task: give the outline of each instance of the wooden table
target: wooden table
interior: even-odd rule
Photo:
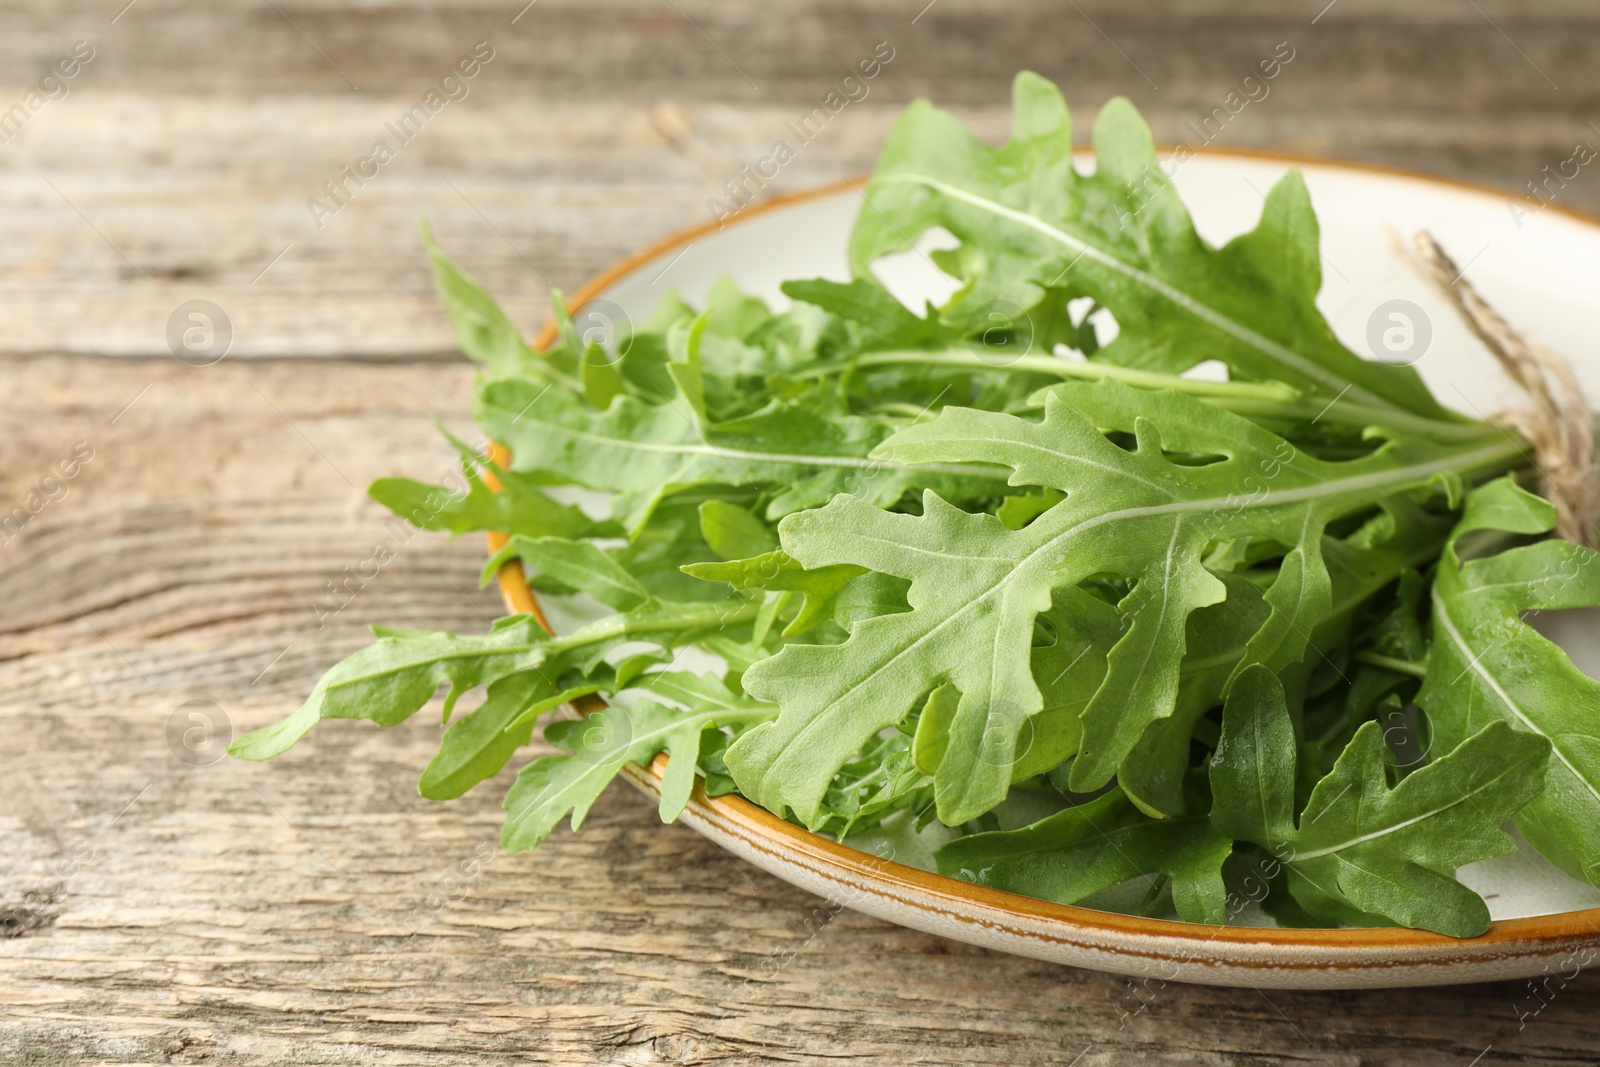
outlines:
[[[1134,96],[1163,140],[1176,140],[1283,41],[1296,57],[1217,141],[1416,168],[1516,190],[1584,142],[1600,145],[1600,11],[1584,0],[1206,0],[1188,3],[869,0],[760,5],[688,0],[355,3],[20,0],[0,15],[1,109],[22,103],[21,122],[0,149],[2,512],[36,510],[0,555],[0,1064],[318,1064],[883,1062],[888,1063],[1596,1063],[1598,979],[1585,973],[1535,1016],[1518,1021],[1522,984],[1391,992],[1305,994],[1164,987],[1142,1009],[1119,978],[995,955],[844,912],[813,936],[802,923],[817,901],[726,856],[619,787],[601,801],[581,835],[559,833],[534,855],[497,852],[503,778],[450,805],[422,801],[413,786],[438,733],[431,713],[393,730],[333,723],[270,765],[211,760],[228,736],[286,715],[326,667],[364,642],[364,624],[483,629],[500,605],[476,584],[481,542],[419,534],[335,613],[326,588],[392,536],[362,487],[386,472],[437,478],[450,461],[431,419],[465,433],[471,371],[456,354],[416,239],[418,217],[533,330],[544,318],[548,284],[568,289],[629,250],[707,217],[706,201],[884,40],[895,54],[869,91],[783,169],[769,193],[865,171],[899,106],[930,93],[995,138],[1005,131],[1010,74],[1029,66],[1061,81],[1085,118],[1115,92]],[[307,205],[482,39],[494,50],[474,79],[318,228]],[[195,367],[170,354],[168,320],[189,300],[213,301],[232,325],[226,359]],[[82,40],[94,55],[33,111],[27,92]],[[1600,210],[1600,171],[1587,169],[1556,195],[1559,206]],[[74,478],[42,481],[79,454]]]

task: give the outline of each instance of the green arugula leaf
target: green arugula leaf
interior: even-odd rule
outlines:
[[[486,585],[507,561],[517,557],[565,585],[578,590],[619,611],[626,611],[639,606],[651,598],[648,590],[625,568],[604,551],[590,542],[557,537],[528,537],[517,533],[489,559],[482,571],[482,582]]]
[[[704,563],[685,565],[682,569],[686,574],[709,581],[726,582],[736,590],[745,591],[756,589],[802,593],[801,607],[782,633],[786,638],[806,633],[833,615],[838,599],[851,582],[867,573],[867,568],[847,564],[806,569],[781,549],[754,557],[720,563]]]
[[[1038,489],[1027,492],[1007,496],[995,510],[996,517],[1009,529],[1016,530],[1021,529],[1064,499],[1064,494],[1056,489]]]
[[[1183,813],[1182,782],[1188,766],[1190,739],[1202,715],[1222,701],[1241,666],[1265,660],[1256,658],[1262,626],[1276,605],[1256,591],[1247,575],[1216,574],[1229,587],[1225,602],[1198,610],[1190,618],[1177,702],[1171,717],[1152,723],[1117,771],[1120,785],[1143,811],[1158,816]],[[1302,686],[1309,668],[1331,663],[1349,644],[1351,626],[1359,610],[1384,588],[1435,557],[1451,523],[1450,517],[1433,515],[1405,498],[1392,498],[1381,504],[1379,512],[1347,538],[1323,537],[1320,553],[1330,581],[1326,611],[1309,625],[1308,662],[1280,673]],[[1393,675],[1385,675],[1379,695],[1393,687]],[[1357,678],[1370,679],[1357,669]]]
[[[927,229],[944,226],[963,243],[959,254],[943,259],[967,283],[943,313],[946,323],[963,324],[997,302],[1026,310],[1039,304],[1048,286],[1069,286],[1072,293],[1092,296],[1115,315],[1120,333],[1097,357],[1116,363],[1179,372],[1213,357],[1226,363],[1241,378],[1276,380],[1330,398],[1445,420],[1453,417],[1433,400],[1413,369],[1362,360],[1340,344],[1314,304],[1321,282],[1317,224],[1299,172],[1292,172],[1269,191],[1258,228],[1217,250],[1202,241],[1159,163],[1148,129],[1129,101],[1117,97],[1102,108],[1095,128],[1096,168],[1090,176],[1075,170],[1070,115],[1056,86],[1032,73],[1021,73],[1013,86],[1013,138],[998,149],[987,148],[950,115],[920,100],[907,108],[888,138],[852,236],[851,261],[855,275],[866,277],[873,260],[904,249]]]
[[[687,562],[711,560],[715,554],[704,540],[699,511],[700,502],[693,493],[683,493],[666,499],[654,509],[645,525],[633,533],[627,543],[607,550],[613,559],[637,579],[659,601],[717,600],[726,597],[725,591],[685,575],[679,568]]]
[[[1021,530],[1007,530],[994,516],[967,514],[927,492],[921,516],[888,514],[850,495],[838,495],[825,508],[790,516],[779,525],[785,552],[808,568],[853,564],[909,580],[911,611],[862,621],[843,645],[790,645],[750,670],[744,685],[784,709],[776,723],[750,731],[726,756],[742,791],[772,811],[792,810],[805,822],[815,819],[829,777],[877,731],[896,724],[935,685],[949,681],[963,692],[949,753],[935,776],[941,821],[956,825],[992,808],[1006,793],[1021,725],[1043,705],[1026,657],[1035,617],[1050,606],[1052,592],[1106,572],[1137,582],[1119,609],[1130,624],[1108,656],[1106,676],[1081,718],[1084,742],[1071,771],[1072,788],[1086,792],[1107,783],[1152,722],[1173,714],[1188,615],[1224,599],[1225,586],[1201,564],[1209,543],[1244,536],[1265,537],[1307,552],[1293,600],[1327,606],[1329,580],[1317,546],[1328,523],[1391,495],[1426,492],[1436,481],[1504,469],[1519,458],[1509,443],[1445,446],[1395,439],[1364,458],[1334,463],[1316,459],[1253,424],[1184,395],[1141,391],[1108,381],[1063,385],[1050,393],[1042,422],[957,407],[898,433],[885,445],[902,462],[960,462],[980,457],[1012,467],[1011,483],[1059,488],[1067,497]],[[1279,603],[1262,628],[1276,664],[1305,654],[1307,632]],[[1223,457],[1201,467],[1174,463],[1165,451]],[[1107,440],[1100,427],[1134,434],[1132,453]]]
[[[586,400],[597,409],[603,410],[609,406],[612,400],[626,390],[626,383],[621,371],[596,345],[594,351],[581,361],[579,373],[582,391]]]
[[[773,316],[771,311],[761,299],[743,293],[729,276],[724,275],[715,282],[706,293],[705,312],[708,328],[713,334],[739,340],[748,339],[756,330],[769,322]]]
[[[497,774],[517,750],[529,743],[538,718],[526,712],[542,700],[553,700],[552,708],[560,703],[557,687],[546,671],[526,670],[498,678],[489,685],[484,702],[471,713],[452,722],[442,737],[439,751],[430,762],[419,782],[420,795],[437,800],[457,798],[480,782]]]
[[[1434,747],[1454,745],[1486,724],[1504,722],[1520,733],[1545,739],[1550,745],[1545,792],[1516,817],[1517,826],[1536,849],[1571,875],[1600,886],[1600,683],[1582,673],[1560,648],[1523,620],[1526,612],[1600,606],[1600,555],[1582,546],[1561,540],[1544,540],[1477,559],[1462,560],[1459,549],[1475,532],[1494,531],[1528,535],[1545,533],[1556,525],[1556,509],[1506,478],[1489,484],[1469,495],[1466,510],[1438,566],[1432,592],[1433,639],[1419,701],[1435,731]]]
[[[1453,879],[1461,865],[1514,851],[1515,845],[1499,826],[1540,793],[1549,745],[1541,738],[1495,721],[1390,788],[1381,726],[1373,721],[1362,726],[1328,775],[1318,782],[1296,826],[1294,817],[1295,735],[1281,684],[1268,669],[1255,664],[1238,676],[1224,711],[1221,742],[1211,764],[1212,824],[1225,836],[1258,844],[1286,862],[1292,894],[1310,911],[1349,921],[1359,916],[1383,916],[1398,923],[1459,937],[1477,936],[1489,927],[1489,912],[1482,898]],[[1343,906],[1330,916],[1328,902]]]
[[[525,476],[508,471],[474,452],[446,432],[445,436],[459,451],[466,492],[455,491],[405,478],[379,478],[369,486],[369,497],[420,529],[441,530],[456,534],[478,531],[520,532],[527,535],[564,537],[601,536],[621,532],[608,524],[596,523],[574,506],[558,504]],[[480,468],[491,473],[501,485],[500,490],[490,490],[481,477]]]
[[[1232,840],[1213,831],[1205,816],[1155,820],[1144,815],[1117,789],[1099,798],[1064,810],[1018,830],[985,832],[964,836],[941,846],[935,854],[940,872],[980,884],[1060,903],[1075,904],[1094,893],[1144,874],[1160,873],[1171,877],[1174,904],[1180,917],[1188,922],[1218,924],[1226,921],[1226,891],[1221,868],[1234,847]]]
[[[325,673],[302,708],[283,721],[243,735],[230,745],[229,753],[244,759],[265,760],[288,750],[320,720],[335,718],[363,718],[387,727],[403,721],[424,705],[444,682],[449,684],[444,713],[447,720],[457,697],[476,685],[489,684],[506,675],[542,665],[552,641],[531,615],[516,615],[497,620],[487,636],[458,636],[447,633],[414,633],[403,636],[380,636],[372,646],[362,649]]]
[[[643,640],[675,648],[748,621],[755,613],[755,605],[738,602],[723,604],[681,604],[650,601],[632,611],[606,617],[566,635],[551,638],[531,615],[509,616],[496,621],[488,634],[463,636],[423,631],[385,631],[375,628],[379,640],[327,671],[302,707],[286,719],[237,738],[228,749],[233,756],[259,761],[284,753],[320,721],[333,718],[360,718],[388,727],[404,721],[426,704],[442,683],[450,683],[443,708],[446,722],[458,697],[468,689],[560,660],[562,665],[588,673],[608,651],[628,640]]]
[[[546,473],[577,484],[617,493],[616,515],[630,531],[639,529],[666,494],[704,485],[784,487],[768,504],[768,519],[826,500],[836,492],[849,491],[889,505],[911,489],[934,484],[963,499],[994,491],[993,472],[979,461],[969,465],[931,465],[915,471],[897,463],[869,458],[869,454],[894,428],[887,423],[851,416],[827,417],[799,404],[776,402],[753,414],[723,423],[707,423],[683,399],[655,406],[625,395],[598,414],[568,393],[520,380],[487,382],[477,396],[476,415],[489,434],[512,449],[514,470]]]
[[[899,348],[943,347],[956,338],[954,332],[940,322],[931,306],[927,317],[917,316],[871,276],[860,276],[843,283],[819,278],[784,282],[781,288],[785,295],[831,312],[852,326],[854,334],[853,351],[868,352]]]
[[[553,365],[541,359],[526,343],[517,327],[479,284],[447,258],[434,243],[430,227],[425,221],[421,225],[422,241],[431,261],[435,283],[452,321],[458,344],[465,355],[484,365],[495,376],[542,375],[552,372]]]
[[[959,707],[960,693],[953,685],[946,683],[932,690],[927,696],[918,716],[911,753],[914,764],[927,775],[934,776],[948,749],[950,728]]]
[[[710,549],[724,560],[737,560],[757,556],[778,549],[777,536],[767,525],[744,508],[720,499],[710,499],[699,504],[700,531]]]
[[[669,754],[668,774],[661,787],[660,812],[663,821],[673,821],[690,799],[703,731],[711,727],[755,722],[771,714],[760,708],[731,709],[720,707],[688,713],[645,699],[631,708],[612,706],[576,721],[554,723],[546,728],[545,739],[568,754],[538,758],[523,768],[505,799],[507,818],[502,836],[503,848],[512,852],[537,846],[569,811],[573,830],[578,828],[595,800],[627,763],[645,765],[662,751]]]

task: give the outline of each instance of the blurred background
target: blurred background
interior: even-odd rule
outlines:
[[[219,758],[229,737],[287,714],[327,666],[367,641],[366,623],[481,631],[502,609],[476,582],[482,544],[420,534],[361,582],[386,527],[364,486],[385,473],[440,481],[451,461],[432,419],[467,436],[471,371],[456,350],[418,239],[418,220],[533,333],[547,318],[550,287],[571,291],[611,261],[730,207],[730,182],[751,201],[866,172],[899,109],[927,95],[994,141],[1006,135],[1012,75],[1031,68],[1062,84],[1086,140],[1095,111],[1113,95],[1131,96],[1162,142],[1318,156],[1424,171],[1503,189],[1509,210],[1600,211],[1600,9],[1590,0],[987,0],[344,2],[293,0],[44,0],[0,4],[0,517],[21,515],[0,538],[0,1063],[447,1063],[516,1052],[567,1063],[742,1062],[761,1057],[910,1062],[1173,1062],[1463,1063],[1494,1049],[1524,1062],[1576,1062],[1597,1045],[1590,974],[1524,1027],[1509,1006],[1520,987],[1278,997],[1173,986],[1135,1020],[1121,979],[991,955],[843,912],[816,946],[799,925],[816,901],[750,869],[615,790],[597,806],[585,835],[553,837],[535,860],[500,857],[441,898],[440,882],[498,839],[498,787],[432,806],[413,790],[438,728],[427,713],[392,731],[335,723],[284,759],[250,767]],[[788,954],[781,974],[752,984],[735,951]],[[770,180],[745,178],[781,138],[797,150]]]
[[[546,283],[568,289],[630,249],[708,217],[706,203],[807,113],[885,41],[893,58],[761,192],[792,190],[868,170],[891,120],[909,100],[927,95],[993,138],[1007,130],[1011,75],[1026,67],[1061,83],[1086,136],[1095,111],[1112,94],[1132,97],[1163,142],[1197,143],[1196,130],[1233,91],[1249,101],[1214,137],[1213,147],[1270,149],[1423,170],[1519,190],[1585,139],[1600,142],[1595,6],[1582,0],[1204,0],[1183,3],[840,0],[763,5],[699,0],[539,0],[532,4],[208,2],[6,4],[1,109],[18,100],[81,40],[94,55],[0,152],[9,197],[4,350],[160,355],[168,311],[191,295],[215,299],[234,321],[233,355],[413,357],[452,349],[415,238],[418,215],[430,217],[442,242],[532,326],[542,317]],[[406,144],[386,131],[483,40],[494,57]],[[338,212],[315,219],[306,205],[385,137],[396,153]],[[1253,100],[1241,82],[1273,54],[1294,56]],[[1600,182],[1575,182],[1561,197],[1570,208],[1600,206]]]

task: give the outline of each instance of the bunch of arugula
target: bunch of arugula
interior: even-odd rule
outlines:
[[[373,498],[426,529],[507,534],[483,576],[518,558],[541,595],[612,612],[560,636],[529,615],[504,618],[484,635],[378,630],[376,643],[328,671],[299,712],[234,744],[247,760],[281,754],[324,717],[402,722],[448,683],[441,748],[420,779],[424,796],[454,798],[498,772],[542,731],[553,753],[526,761],[506,798],[505,847],[533,848],[570,812],[573,828],[621,768],[669,754],[660,815],[675,819],[694,790],[739,794],[810,829],[844,838],[893,824],[943,824],[942,871],[1068,904],[1140,877],[1186,921],[1236,919],[1240,870],[1268,868],[1267,910],[1280,924],[1404,924],[1467,937],[1487,928],[1487,906],[1453,877],[1458,866],[1512,850],[1505,819],[1561,869],[1600,885],[1600,689],[1522,619],[1527,610],[1600,604],[1593,551],[1546,538],[1554,510],[1517,484],[1522,443],[1439,406],[1412,369],[1363,360],[1340,344],[1314,305],[1320,282],[1317,222],[1297,172],[1270,190],[1258,227],[1217,249],[1202,240],[1160,168],[1148,130],[1127,101],[1110,102],[1095,125],[1093,174],[1074,167],[1069,114],[1056,87],[1028,73],[1016,79],[1014,136],[992,150],[930,104],[912,104],[890,136],[850,242],[852,281],[790,281],[782,312],[721,283],[698,312],[674,297],[606,348],[578,334],[557,297],[558,341],[538,354],[487,294],[424,238],[462,349],[482,366],[474,415],[512,458],[507,466],[460,446],[465,493],[393,478],[372,485]],[[934,259],[962,285],[945,305],[914,314],[877,281],[872,265],[938,226],[960,242]],[[572,485],[610,498],[605,517],[555,498]],[[1395,722],[1426,744],[1424,757],[1394,751]],[[481,685],[482,702],[451,722],[457,697]],[[554,714],[576,699],[606,702],[578,719]],[[1184,373],[1208,360],[1227,368],[1222,382]],[[687,650],[720,667],[696,672],[678,665]],[[1019,827],[1015,810],[1054,812]]]

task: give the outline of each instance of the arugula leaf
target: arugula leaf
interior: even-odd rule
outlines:
[[[319,721],[332,718],[364,718],[386,727],[400,723],[427,703],[442,683],[450,683],[444,710],[446,720],[457,698],[466,690],[542,664],[552,640],[530,614],[498,619],[487,636],[458,636],[447,633],[414,633],[403,636],[382,636],[325,673],[302,708],[283,721],[245,734],[230,745],[229,753],[248,760],[265,760],[288,750]]]
[[[879,824],[893,812],[922,809],[930,802],[931,778],[916,766],[911,753],[912,739],[903,733],[896,732],[869,747],[858,759],[846,764],[830,787],[827,806],[833,817],[823,830],[840,840]]]
[[[1364,458],[1337,463],[1315,459],[1248,421],[1180,394],[1143,391],[1104,381],[1062,385],[1049,393],[1042,422],[957,407],[897,433],[885,446],[902,462],[960,462],[981,458],[1012,467],[1012,483],[1058,488],[1068,496],[1021,530],[1008,530],[992,516],[969,514],[926,492],[921,516],[888,514],[847,493],[779,524],[784,551],[808,568],[852,564],[909,579],[911,611],[863,621],[840,646],[788,645],[747,673],[746,688],[783,708],[776,723],[753,729],[726,756],[742,791],[773,811],[793,810],[804,822],[816,819],[828,779],[874,733],[898,722],[934,684],[949,681],[963,692],[949,753],[936,774],[939,817],[949,825],[964,822],[1003,800],[1022,724],[1043,706],[1026,658],[1035,616],[1050,606],[1051,592],[1108,572],[1137,582],[1119,608],[1130,624],[1109,654],[1106,678],[1081,716],[1084,742],[1070,772],[1073,789],[1086,792],[1107,783],[1152,722],[1173,714],[1188,615],[1225,597],[1225,586],[1201,564],[1210,542],[1245,536],[1267,537],[1305,552],[1293,598],[1282,597],[1262,628],[1274,665],[1305,655],[1307,627],[1296,622],[1304,602],[1326,612],[1329,582],[1318,548],[1327,524],[1389,495],[1424,492],[1437,480],[1504,468],[1518,459],[1507,443],[1448,446],[1395,439]],[[1173,463],[1166,450],[1223,458],[1200,467]],[[1100,428],[1133,433],[1137,447],[1128,452],[1105,437]]]
[[[541,375],[549,373],[553,366],[532,351],[515,325],[479,284],[447,258],[434,243],[429,225],[424,221],[420,225],[422,241],[431,261],[436,287],[450,315],[458,344],[464,354],[485,366],[495,375]]]
[[[704,312],[709,330],[714,334],[743,341],[772,319],[772,312],[761,299],[743,293],[729,276],[723,275],[707,291]]]
[[[540,668],[556,661],[583,672],[591,671],[608,651],[627,640],[644,640],[675,648],[747,621],[755,614],[753,604],[676,604],[651,601],[630,612],[611,615],[560,637],[549,636],[531,615],[508,616],[496,621],[488,634],[463,636],[423,631],[378,631],[378,640],[327,671],[300,709],[280,722],[243,735],[229,746],[230,754],[249,760],[264,760],[285,752],[320,721],[333,718],[361,718],[387,727],[402,722],[426,704],[442,683],[449,683],[443,714],[447,722],[458,696],[477,685],[489,685],[510,674]]]
[[[515,471],[537,471],[588,487],[617,493],[615,515],[631,531],[639,529],[666,494],[704,485],[786,487],[768,504],[769,519],[824,501],[837,492],[850,491],[889,505],[910,489],[936,483],[955,495],[970,498],[995,490],[980,460],[971,465],[936,465],[913,471],[897,463],[869,458],[868,454],[894,429],[889,424],[854,416],[827,417],[796,403],[776,402],[751,415],[721,423],[708,423],[684,400],[653,406],[626,395],[598,414],[567,392],[542,389],[527,381],[508,380],[486,383],[477,396],[476,415],[491,436],[511,447]]]
[[[1436,733],[1434,745],[1451,746],[1488,724],[1504,722],[1521,734],[1546,739],[1550,747],[1545,791],[1517,816],[1517,826],[1536,849],[1571,875],[1600,886],[1600,683],[1580,672],[1564,651],[1523,620],[1526,612],[1600,606],[1600,569],[1595,551],[1567,541],[1544,540],[1464,562],[1460,548],[1476,533],[1498,531],[1525,535],[1542,534],[1555,527],[1556,508],[1505,478],[1470,493],[1464,514],[1440,560],[1432,590],[1433,641],[1428,655],[1426,677],[1418,699]]]
[[[563,584],[587,594],[618,611],[626,611],[639,606],[651,598],[649,591],[626,569],[605,552],[590,542],[558,537],[528,537],[517,533],[501,549],[492,555],[483,568],[482,581],[486,585],[507,561],[517,557]]]
[[[832,616],[839,597],[852,581],[867,573],[867,568],[845,564],[807,569],[781,549],[754,557],[720,563],[704,563],[685,565],[682,569],[686,574],[706,580],[726,582],[736,590],[745,591],[755,589],[802,593],[801,607],[783,632],[786,638],[805,633]]]
[[[1373,721],[1362,726],[1328,775],[1318,782],[1296,825],[1294,817],[1295,736],[1282,686],[1270,670],[1254,664],[1234,683],[1223,717],[1221,742],[1211,763],[1212,823],[1226,837],[1253,842],[1285,860],[1291,892],[1309,911],[1348,921],[1379,915],[1399,923],[1459,937],[1477,936],[1489,927],[1489,912],[1482,898],[1453,879],[1454,870],[1464,864],[1514,851],[1515,843],[1498,827],[1540,793],[1549,746],[1543,739],[1495,721],[1390,788],[1381,726]]]
[[[527,670],[500,677],[489,685],[485,700],[475,711],[450,723],[441,740],[440,749],[428,765],[419,782],[420,795],[440,800],[461,796],[473,786],[499,772],[517,750],[529,743],[538,718],[526,712],[544,699],[559,704],[562,695],[548,673],[538,670]]]
[[[917,768],[930,776],[935,774],[948,749],[950,726],[959,707],[960,691],[946,682],[929,692],[917,718],[911,751],[912,759]]]
[[[1159,873],[1171,877],[1174,904],[1182,920],[1216,925],[1226,921],[1226,892],[1221,867],[1233,849],[1233,840],[1214,831],[1205,816],[1154,820],[1142,814],[1120,790],[1114,789],[1099,798],[1064,810],[1021,829],[970,834],[942,845],[935,854],[941,873],[979,884],[1069,905],[1143,874]]]
[[[771,712],[759,707],[732,708],[718,707],[686,713],[650,700],[642,700],[630,708],[612,706],[576,721],[556,722],[545,729],[545,740],[568,754],[538,758],[523,768],[504,801],[507,818],[501,840],[507,852],[531,848],[540,843],[570,810],[572,828],[576,830],[601,792],[629,762],[643,766],[664,750],[669,756],[668,772],[661,785],[660,812],[663,821],[673,821],[690,799],[703,732],[710,727],[749,723],[766,718]]]
[[[1148,129],[1127,99],[1115,98],[1102,108],[1095,128],[1096,170],[1082,175],[1074,168],[1071,119],[1057,87],[1026,71],[1013,84],[1013,138],[996,150],[983,145],[952,116],[921,100],[907,108],[888,138],[852,236],[850,255],[854,274],[865,277],[878,257],[903,250],[927,229],[941,225],[963,242],[960,253],[943,259],[967,284],[942,313],[946,323],[964,323],[999,300],[1024,310],[1038,305],[1051,285],[1093,297],[1115,315],[1121,332],[1097,357],[1126,365],[1180,372],[1208,359],[1221,359],[1241,378],[1278,380],[1313,393],[1435,419],[1453,418],[1429,394],[1414,370],[1360,359],[1340,344],[1314,304],[1321,282],[1317,223],[1299,173],[1293,171],[1268,192],[1259,227],[1218,250],[1202,241],[1159,163]]]
[[[503,470],[498,464],[476,454],[449,434],[444,434],[460,454],[465,493],[404,478],[379,478],[369,486],[369,497],[420,529],[441,530],[456,534],[474,531],[493,531],[562,537],[602,536],[615,531],[588,518],[579,508],[557,503],[525,476]],[[484,482],[479,468],[488,471],[501,487],[492,491]]]
[[[769,527],[744,508],[720,499],[709,499],[700,504],[699,513],[701,532],[709,548],[724,560],[744,559],[775,550],[778,546],[777,537]]]
[[[1240,665],[1248,662],[1249,646],[1271,613],[1271,606],[1246,577],[1223,572],[1214,575],[1226,588],[1226,600],[1199,609],[1190,615],[1185,631],[1185,653],[1179,668],[1178,686],[1171,715],[1150,723],[1118,770],[1118,783],[1131,802],[1148,814],[1163,817],[1185,814],[1189,803],[1184,781],[1189,771],[1191,743],[1199,719],[1221,702]]]
[[[831,312],[852,326],[854,337],[853,351],[868,352],[894,348],[943,347],[958,336],[939,321],[936,310],[930,306],[927,317],[916,315],[871,276],[859,276],[844,283],[823,279],[788,281],[780,286],[785,295]]]
[[[1187,767],[1190,739],[1202,715],[1221,702],[1240,667],[1253,662],[1263,622],[1276,605],[1256,591],[1248,574],[1216,574],[1229,587],[1225,602],[1195,611],[1186,632],[1186,654],[1180,669],[1180,687],[1173,716],[1151,724],[1119,769],[1118,781],[1134,802],[1151,815],[1171,815],[1183,812],[1182,780]],[[1331,663],[1349,643],[1351,626],[1358,611],[1383,589],[1435,556],[1451,523],[1450,517],[1433,515],[1405,498],[1392,498],[1381,504],[1380,511],[1347,538],[1323,536],[1320,554],[1330,577],[1327,611],[1309,624],[1308,662],[1279,673],[1303,689],[1309,668]],[[1355,670],[1358,680],[1380,682],[1379,697],[1393,686],[1393,674],[1375,676]]]
[[[606,550],[616,562],[630,573],[659,601],[717,600],[726,596],[725,592],[686,575],[679,569],[685,562],[711,560],[715,554],[704,540],[698,501],[692,493],[683,493],[665,500],[654,509],[645,525],[633,533],[626,544]]]

